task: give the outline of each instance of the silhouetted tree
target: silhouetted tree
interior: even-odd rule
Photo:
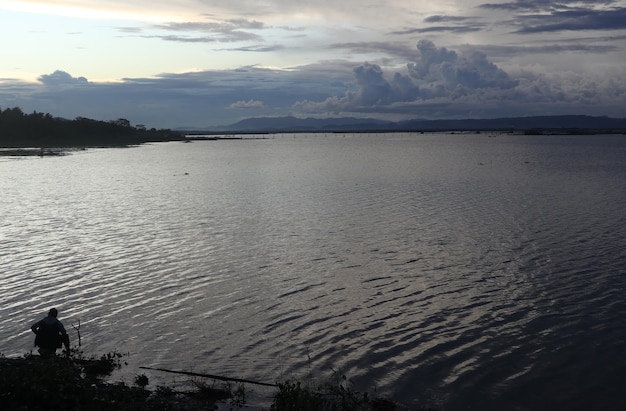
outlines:
[[[116,119],[118,120],[113,121],[113,123],[123,127],[131,127],[131,124],[129,120],[122,118]]]
[[[78,117],[74,120],[53,117],[53,115],[34,112],[28,116],[18,107],[0,110],[0,147],[56,147],[79,146],[124,146],[156,141],[182,140],[184,136],[170,130],[140,129],[131,127],[130,121],[122,119],[107,122],[94,120],[83,117]]]

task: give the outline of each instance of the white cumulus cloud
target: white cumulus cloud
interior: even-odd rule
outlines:
[[[251,99],[246,101],[242,100],[235,102],[228,106],[229,108],[236,109],[265,109],[265,105],[262,101],[254,100]]]

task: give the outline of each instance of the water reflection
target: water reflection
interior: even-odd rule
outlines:
[[[4,269],[0,292],[10,320],[1,324],[3,354],[22,353],[31,348],[28,324],[50,306],[58,306],[69,323],[80,318],[85,349],[98,353],[114,349],[131,352],[130,365],[188,369],[266,381],[311,373],[321,377],[338,368],[364,386],[373,386],[410,404],[420,401],[442,408],[537,409],[537,404],[578,406],[604,402],[595,392],[610,397],[625,368],[613,359],[624,349],[624,255],[625,143],[613,137],[502,137],[421,135],[327,136],[258,140],[157,144],[122,150],[93,150],[64,157],[1,162],[1,189],[0,258]]]

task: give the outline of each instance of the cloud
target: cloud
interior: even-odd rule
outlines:
[[[245,19],[231,19],[218,22],[174,22],[153,26],[156,28],[171,31],[196,32],[219,33],[229,33],[237,30],[250,29],[254,29],[259,30],[264,28],[264,23],[257,21],[252,21]]]
[[[397,31],[391,32],[390,34],[398,35],[402,35],[420,33],[444,32],[463,33],[475,32],[483,30],[485,26],[484,24],[473,24],[471,25],[459,25],[433,26],[429,27],[408,29]]]
[[[414,47],[408,47],[406,44],[398,42],[346,42],[344,43],[335,43],[327,46],[327,49],[332,50],[345,50],[355,54],[383,54],[395,58],[403,59],[403,61],[414,59],[417,54]]]
[[[393,65],[335,59],[281,69],[270,69],[257,66],[245,66],[230,70],[208,70],[161,74],[150,77],[125,78],[118,82],[93,82],[60,70],[39,76],[39,82],[29,83],[8,78],[0,81],[0,97],[3,107],[19,106],[26,112],[34,110],[68,118],[81,116],[102,120],[126,118],[134,124],[145,124],[149,127],[207,127],[234,123],[251,115],[319,117],[348,116],[388,119],[518,116],[538,114],[584,114],[622,116],[626,101],[626,68],[619,65],[608,65],[594,73],[563,70],[551,74],[539,71],[538,67],[509,64],[504,68],[494,63],[487,55],[512,56],[522,51],[514,47],[527,47],[524,53],[544,53],[561,51],[610,53],[613,49],[595,49],[590,46],[602,47],[602,41],[592,45],[585,41],[559,44],[536,44],[525,46],[485,46],[441,47],[429,40],[421,40],[410,51],[395,43],[386,44],[374,42],[337,43],[333,47],[374,52],[387,49],[394,54]],[[404,65],[395,64],[403,58]]]
[[[522,27],[515,32],[525,34],[532,33],[561,31],[588,30],[617,30],[626,29],[626,8],[617,8],[610,10],[578,9],[559,11],[554,11],[548,15],[534,15],[522,19]]]
[[[331,97],[322,102],[318,103],[308,100],[296,102],[293,107],[295,110],[312,111],[325,111],[340,112],[358,110],[366,110],[372,107],[382,107],[400,101],[411,101],[418,97],[419,90],[408,76],[396,72],[389,81],[384,76],[381,67],[375,64],[365,63],[354,68],[353,73],[357,86],[356,91],[349,91],[342,97]]]
[[[424,19],[424,22],[430,23],[453,22],[459,22],[466,21],[471,19],[470,17],[460,16],[435,15],[432,15]]]
[[[235,42],[253,40],[258,41],[263,40],[261,36],[250,31],[263,30],[267,28],[263,22],[239,18],[217,21],[171,22],[162,24],[150,25],[149,29],[158,31],[182,33],[184,34],[145,34],[140,37],[147,38],[157,38],[166,41],[189,43]],[[147,31],[145,29],[123,27],[118,29],[123,32],[133,34]]]
[[[403,35],[419,33],[432,33],[441,32],[462,33],[477,32],[483,30],[487,27],[486,23],[477,22],[476,17],[444,15],[432,15],[423,19],[423,23],[427,24],[427,27],[422,27],[410,28],[393,31],[388,34],[397,35]]]
[[[124,33],[135,34],[141,33],[143,28],[130,26],[126,26],[124,27],[117,27],[117,31]]]
[[[160,39],[165,41],[185,43],[210,43],[214,42],[219,41],[216,37],[203,36],[199,37],[186,36],[174,35],[163,35],[159,36],[141,36],[147,38],[155,38]],[[229,41],[227,40],[221,40],[224,41]]]
[[[482,4],[478,7],[489,9],[515,10],[522,11],[533,11],[535,12],[552,10],[556,8],[570,8],[564,0],[516,0],[516,1],[500,3],[488,3]],[[600,5],[607,5],[619,2],[615,0],[580,0],[573,3],[581,4]]]
[[[46,112],[65,118],[86,117],[104,121],[125,117],[134,124],[144,124],[150,127],[162,128],[179,127],[199,127],[230,124],[240,120],[256,110],[263,110],[263,115],[272,116],[288,115],[294,102],[308,98],[317,101],[345,91],[350,75],[349,62],[329,61],[287,70],[276,70],[250,66],[229,70],[210,70],[180,73],[165,73],[151,77],[139,78],[126,78],[116,82],[88,82],[65,72],[57,72],[39,76],[47,82],[30,83],[9,79],[0,82],[0,99],[2,107],[20,107],[25,112],[33,111]],[[63,87],[52,87],[51,84],[63,84]],[[252,99],[241,99],[246,95],[255,97]]]
[[[266,108],[263,102],[261,101],[255,100],[249,99],[251,100],[245,101],[243,100],[235,102],[228,106],[228,108],[235,109],[262,109]]]
[[[237,47],[225,49],[218,49],[215,51],[234,51],[257,52],[273,52],[283,50],[285,46],[277,44],[273,45],[267,46],[257,45],[243,47]]]
[[[461,55],[444,47],[438,48],[430,40],[420,40],[417,45],[419,56],[416,62],[407,63],[407,74],[395,72],[388,80],[384,74],[382,68],[378,65],[367,63],[357,66],[353,71],[356,89],[347,92],[343,97],[331,97],[322,102],[301,101],[294,105],[294,109],[307,110],[321,110],[342,111],[387,106],[391,104],[410,102],[419,99],[424,100],[438,98],[452,98],[481,89],[508,89],[516,86],[516,82],[509,75],[487,59],[485,55],[477,51],[469,51]]]
[[[382,70],[379,66],[366,63],[366,64],[359,66],[354,69],[355,78],[360,88],[357,97],[358,100],[361,105],[368,106],[379,105],[388,102],[391,92],[391,86],[389,82],[384,79]]]
[[[470,47],[460,52],[437,46],[429,40],[420,40],[417,45],[420,57],[406,65],[406,73],[385,74],[381,67],[367,63],[354,68],[354,86],[342,96],[333,96],[319,102],[308,100],[300,101],[293,105],[293,110],[303,113],[368,114],[381,116],[412,117],[420,116],[437,118],[446,117],[482,117],[541,114],[594,113],[599,114],[609,112],[619,116],[618,105],[626,103],[626,69],[617,69],[612,75],[600,81],[600,76],[593,79],[569,72],[551,76],[530,71],[517,71],[514,77],[490,61],[484,53]]]
[[[410,28],[391,32],[392,35],[403,35],[419,33],[430,33],[441,32],[462,33],[477,32],[483,30],[487,27],[487,24],[476,21],[475,17],[459,16],[433,15],[424,19],[423,22],[430,26],[424,27]],[[433,23],[437,23],[437,25],[429,25]]]
[[[507,24],[517,27],[513,32],[519,34],[526,34],[565,31],[596,30],[610,31],[615,30],[621,30],[626,28],[626,7],[620,7],[621,2],[614,0],[585,0],[574,2],[566,2],[555,0],[532,1],[528,0],[519,0],[514,2],[498,3],[486,3],[479,6],[483,9],[500,10],[517,12],[515,18],[508,21]]]
[[[47,86],[79,85],[88,84],[87,78],[83,77],[72,77],[68,72],[57,70],[50,74],[45,74],[38,77],[38,80],[42,83]]]
[[[471,89],[488,88],[510,88],[515,86],[515,82],[502,70],[488,60],[484,54],[476,51],[471,51],[461,55],[445,48],[437,48],[430,40],[420,40],[417,45],[421,58],[418,62],[409,64],[408,69],[412,77],[420,82],[429,84],[431,88],[438,88],[442,87],[446,90],[454,90],[460,87]]]
[[[573,41],[571,42],[562,42],[565,44],[544,44],[522,45],[488,45],[472,46],[466,45],[458,47],[463,50],[478,50],[483,53],[497,56],[510,58],[522,55],[543,54],[553,55],[563,53],[580,53],[587,54],[592,53],[597,54],[614,53],[623,49],[613,44],[590,44],[580,41]],[[602,39],[593,39],[594,42],[603,43]]]

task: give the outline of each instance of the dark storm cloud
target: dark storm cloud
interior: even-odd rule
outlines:
[[[424,22],[431,23],[453,22],[460,22],[469,20],[472,18],[461,16],[452,16],[438,15],[434,15],[428,17],[424,19]]]
[[[574,1],[560,0],[519,0],[515,1],[502,3],[486,3],[479,6],[479,7],[487,9],[496,9],[518,11],[545,11],[557,8],[568,8],[570,3],[578,4],[599,5],[608,5],[617,3],[617,0],[578,0]]]
[[[626,28],[626,8],[618,6],[618,2],[613,0],[601,1],[590,0],[584,1],[573,1],[543,0],[529,1],[521,0],[507,3],[487,3],[479,6],[484,9],[503,10],[517,12],[515,18],[507,23],[518,27],[515,33],[523,34],[562,31],[587,30],[618,30]]]
[[[542,54],[552,54],[568,52],[589,54],[587,53],[602,54],[615,52],[623,49],[615,45],[609,44],[585,44],[580,42],[565,44],[549,44],[541,45],[519,46],[497,45],[463,46],[459,48],[463,50],[476,50],[491,56],[504,57],[513,57],[521,55]],[[602,42],[597,40],[594,41]]]
[[[438,48],[431,41],[421,40],[417,45],[421,57],[419,61],[408,65],[409,72],[412,77],[421,82],[426,82],[439,88],[451,90],[461,87],[472,89],[487,88],[511,88],[515,86],[515,81],[510,78],[508,74],[489,61],[484,54],[476,51],[471,51],[461,55],[445,48]]]
[[[425,27],[408,28],[406,29],[394,31],[388,34],[397,35],[402,35],[420,33],[447,32],[456,33],[461,33],[474,32],[482,30],[487,26],[485,24],[478,22],[472,17],[456,16],[435,15],[427,17],[422,21],[428,25],[436,23],[438,24]]]
[[[390,82],[384,78],[382,69],[379,66],[366,63],[358,66],[354,70],[354,75],[359,88],[358,92],[352,96],[359,104],[363,106],[373,106],[387,104],[391,102],[414,99],[417,95],[418,90],[407,77],[398,74]]]
[[[560,11],[555,11],[548,15],[532,15],[521,19],[522,27],[515,32],[522,34],[532,33],[562,31],[566,30],[570,31],[579,30],[613,30],[626,29],[626,8],[618,8],[610,10],[576,9]]]
[[[551,76],[532,72],[519,72],[514,76],[504,71],[488,59],[486,55],[475,48],[468,47],[461,51],[450,50],[444,47],[438,47],[429,40],[421,40],[417,45],[419,57],[405,67],[408,74],[386,74],[378,65],[362,64],[353,70],[354,86],[342,96],[334,96],[320,102],[304,100],[294,104],[294,110],[303,113],[329,113],[357,115],[374,115],[397,118],[401,116],[410,117],[422,116],[426,118],[487,117],[514,115],[611,113],[615,116],[623,115],[618,108],[622,104],[626,104],[626,80],[623,69],[616,68],[615,76],[590,78],[571,72]],[[542,52],[547,52],[548,46]]]
[[[294,107],[301,109],[328,109],[334,111],[383,106],[398,103],[439,98],[448,98],[487,89],[509,89],[515,87],[517,83],[505,72],[489,61],[483,53],[471,51],[461,55],[454,51],[437,47],[429,40],[421,40],[417,45],[419,56],[417,61],[407,64],[408,75],[395,72],[389,80],[385,77],[382,69],[377,65],[366,63],[356,67],[353,71],[357,90],[347,92],[344,97],[332,97],[321,103],[306,101],[297,103]]]
[[[380,66],[368,62],[353,68],[353,75],[356,82],[356,90],[350,90],[342,97],[331,97],[320,103],[309,100],[300,101],[294,104],[294,110],[334,112],[356,111],[367,112],[374,107],[379,109],[399,101],[411,101],[418,97],[419,89],[408,76],[395,73],[391,80],[386,79]]]

